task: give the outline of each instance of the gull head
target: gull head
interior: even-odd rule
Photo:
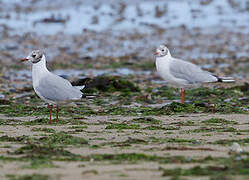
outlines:
[[[168,49],[165,44],[163,44],[159,46],[154,53],[155,56],[158,57],[163,57],[168,55],[169,54],[170,54]]]
[[[42,60],[43,55],[42,51],[38,50],[33,50],[27,57],[21,60],[22,61],[29,61],[33,63],[37,63]]]

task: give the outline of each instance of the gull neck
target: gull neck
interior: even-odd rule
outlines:
[[[41,77],[48,73],[49,73],[49,72],[46,66],[46,60],[44,55],[43,55],[41,60],[38,62],[33,64],[32,67],[32,77]]]
[[[43,55],[40,61],[36,63],[32,64],[32,71],[38,71],[43,70],[44,71],[48,71],[46,66],[46,62],[45,55]]]

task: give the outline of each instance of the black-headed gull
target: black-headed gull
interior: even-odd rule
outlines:
[[[81,89],[85,88],[83,87],[85,86],[72,86],[70,82],[67,80],[63,78],[48,71],[47,67],[46,66],[46,59],[44,54],[39,50],[34,50],[25,58],[21,60],[24,61],[30,61],[32,64],[32,81],[34,90],[39,97],[50,104],[50,119],[49,123],[51,124],[52,123],[51,116],[53,105],[57,105],[56,118],[56,122],[58,122],[59,103],[60,104],[69,101],[81,99],[82,95]]]
[[[156,67],[157,71],[162,78],[167,81],[168,84],[174,87],[182,88],[181,89],[181,102],[184,103],[185,99],[185,90],[186,88],[200,85],[204,83],[219,82],[234,82],[234,80],[230,77],[220,77],[213,75],[209,72],[203,70],[195,64],[172,57],[168,48],[164,44],[159,46],[156,50],[154,54],[156,57]]]

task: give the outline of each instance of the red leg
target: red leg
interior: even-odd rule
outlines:
[[[59,110],[59,106],[57,105],[56,118],[56,122],[58,122],[59,121],[58,116]]]
[[[185,89],[181,88],[181,103],[184,104],[185,100]]]
[[[50,119],[49,124],[52,124],[52,120],[51,117],[53,105],[50,105]]]

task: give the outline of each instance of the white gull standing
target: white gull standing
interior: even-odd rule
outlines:
[[[58,120],[59,104],[64,103],[68,101],[77,100],[81,99],[82,95],[81,89],[85,88],[83,87],[85,86],[72,86],[70,82],[67,80],[63,78],[48,71],[47,67],[46,66],[46,59],[44,54],[39,50],[34,50],[25,58],[21,60],[24,61],[30,61],[32,64],[32,81],[34,90],[39,97],[50,104],[50,119],[49,123],[51,124],[52,123],[51,116],[53,105],[57,105],[56,118],[56,122],[58,122]]]
[[[180,60],[182,59],[177,59],[171,56],[170,52],[167,47],[164,44],[159,46],[156,50],[154,54],[156,57],[156,67],[157,71],[162,78],[171,86],[181,88],[181,103],[184,103],[185,99],[185,89],[189,87],[192,87],[200,85],[204,83],[221,82],[234,82],[234,79],[230,77],[220,77],[213,75],[209,72],[203,70],[199,67],[196,65],[186,61]]]

